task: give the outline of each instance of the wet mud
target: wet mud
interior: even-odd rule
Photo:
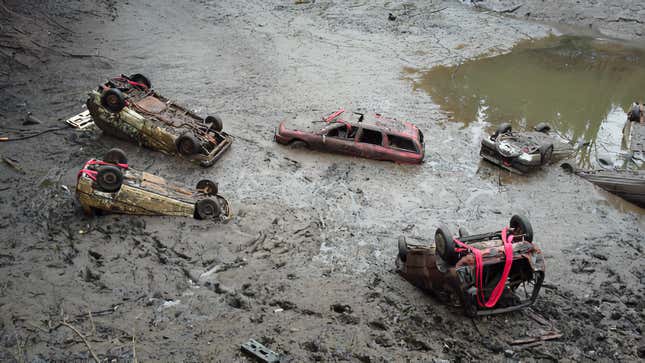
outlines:
[[[556,31],[549,26],[482,12],[457,2],[435,1],[268,2],[168,1],[149,2],[44,2],[29,6],[18,1],[0,1],[2,36],[0,43],[0,132],[14,136],[61,127],[61,120],[81,111],[87,93],[107,77],[122,73],[145,73],[159,92],[203,115],[217,113],[224,121],[224,129],[236,137],[230,151],[210,170],[97,133],[58,129],[28,140],[0,143],[0,174],[0,361],[36,361],[92,359],[90,350],[101,359],[152,361],[248,361],[238,347],[251,337],[285,356],[285,361],[358,361],[591,360],[635,361],[643,357],[643,211],[551,166],[528,178],[515,177],[478,160],[478,142],[484,129],[455,123],[425,92],[412,90],[401,69],[454,65],[479,56],[505,53],[522,39],[544,37]],[[546,287],[531,310],[472,320],[413,287],[394,272],[397,237],[404,234],[413,243],[428,243],[438,222],[467,226],[472,233],[505,225],[514,212],[529,216],[546,259]],[[85,218],[73,194],[76,173],[85,161],[114,147],[125,149],[134,167],[191,185],[204,178],[218,181],[221,194],[231,201],[234,216],[227,224],[180,218],[109,215]],[[288,148],[273,143],[272,132],[278,121],[300,115],[321,115],[340,106],[376,111],[416,123],[426,134],[426,162],[420,166],[405,166]],[[556,331],[563,336],[545,342],[513,344],[516,339],[541,336]],[[41,125],[22,126],[27,111],[43,121]]]

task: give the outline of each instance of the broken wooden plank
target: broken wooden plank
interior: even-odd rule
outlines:
[[[513,340],[510,344],[513,345],[522,345],[529,344],[537,342],[541,342],[551,340],[557,339],[563,336],[561,335],[563,334],[556,332],[552,332],[536,337],[530,337]]]

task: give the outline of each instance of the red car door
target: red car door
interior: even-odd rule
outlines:
[[[322,145],[324,150],[332,152],[350,155],[357,155],[356,141],[355,137],[357,133],[355,128],[345,124],[335,124],[326,129],[322,136]]]

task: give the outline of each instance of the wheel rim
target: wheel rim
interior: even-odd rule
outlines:
[[[116,174],[112,173],[113,172],[108,172],[103,175],[103,181],[107,184],[112,185],[116,183],[118,178],[117,178]]]
[[[182,140],[182,142],[180,144],[180,152],[183,154],[192,154],[192,143],[191,141],[186,139],[187,140]]]
[[[202,211],[204,216],[209,216],[207,217],[213,216],[215,212],[213,206],[211,205],[206,205],[203,209]]]
[[[107,100],[108,104],[112,106],[116,106],[118,103],[118,97],[114,95],[109,95],[107,98]]]

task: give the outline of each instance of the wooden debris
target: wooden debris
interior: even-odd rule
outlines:
[[[540,343],[545,341],[557,339],[562,337],[562,334],[557,332],[549,332],[549,333],[536,337],[532,337],[517,339],[512,341],[509,345],[521,345],[524,347],[528,347],[528,343],[532,346],[537,345],[533,343]]]
[[[20,166],[18,162],[6,156],[0,155],[3,161],[12,168],[22,174],[24,174],[25,173],[21,166]]]

